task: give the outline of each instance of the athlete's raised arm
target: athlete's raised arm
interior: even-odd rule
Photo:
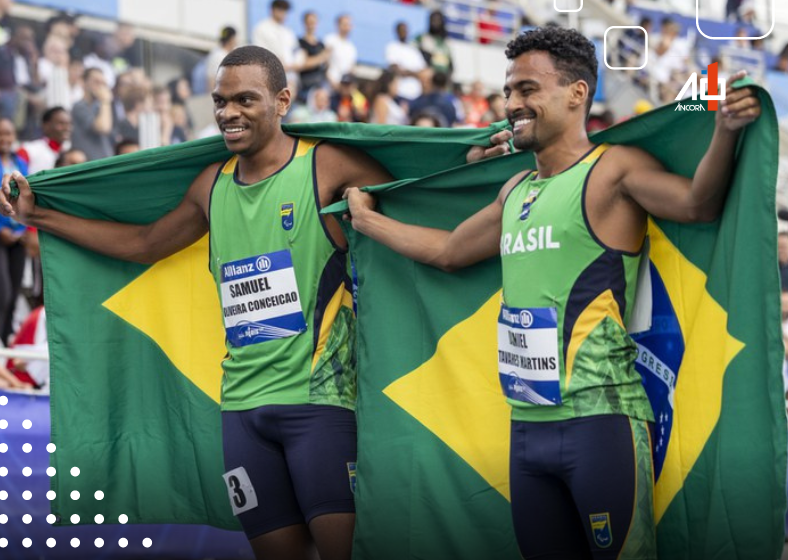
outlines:
[[[623,152],[617,160],[622,162],[622,175],[619,183],[622,191],[650,214],[661,218],[682,222],[709,221],[716,219],[722,209],[733,172],[735,150],[741,130],[748,124],[757,119],[761,112],[760,102],[755,91],[749,87],[734,89],[728,86],[726,90],[726,99],[722,101],[716,117],[715,131],[708,149],[700,163],[692,180],[667,172],[655,158],[636,148],[618,146],[612,149]],[[745,76],[745,72],[739,72],[728,81],[732,83]]]
[[[158,220],[147,225],[138,225],[99,220],[86,219],[38,206],[27,181],[21,174],[4,175],[0,195],[0,210],[5,215],[13,217],[22,223],[61,237],[96,252],[120,259],[144,263],[152,263],[173,254],[195,242],[208,231],[207,207],[211,184],[217,169],[217,163],[205,169],[193,182],[181,203],[173,210]],[[15,200],[10,197],[10,182],[12,178],[19,186],[19,195]]]
[[[413,260],[434,266],[448,272],[463,268],[492,257],[499,253],[503,204],[510,191],[520,182],[527,172],[522,172],[508,181],[493,202],[463,222],[452,231],[448,231],[406,224],[387,217],[374,210],[375,200],[371,195],[356,188],[348,189],[345,196],[349,203],[350,215],[348,216],[354,229],[389,247],[393,250]]]

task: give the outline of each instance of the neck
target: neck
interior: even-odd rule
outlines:
[[[549,178],[565,170],[579,160],[581,156],[590,150],[594,144],[589,141],[584,128],[581,129],[572,133],[565,134],[557,140],[535,154],[539,178]]]
[[[270,176],[284,166],[290,158],[296,139],[286,134],[279,128],[276,134],[269,139],[264,148],[253,154],[239,154],[238,163],[238,177],[243,183],[251,184],[261,181]]]

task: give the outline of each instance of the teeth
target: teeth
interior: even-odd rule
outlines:
[[[232,128],[228,127],[224,129],[226,132],[231,133],[241,132],[245,129],[241,127],[236,127]]]
[[[515,127],[524,126],[530,123],[531,121],[531,119],[522,119],[515,121],[514,125]]]

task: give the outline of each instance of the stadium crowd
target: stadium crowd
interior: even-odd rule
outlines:
[[[170,145],[219,133],[214,124],[198,128],[189,101],[195,93],[210,93],[220,61],[241,43],[238,30],[228,25],[220,30],[215,47],[196,65],[165,83],[155,83],[144,63],[144,47],[131,24],[119,23],[112,34],[83,29],[77,16],[60,12],[42,24],[10,17],[11,0],[0,0],[0,167],[5,174],[15,170],[25,174],[136,151],[142,148]],[[385,50],[386,66],[375,80],[362,79],[357,71],[360,45],[354,43],[352,14],[341,14],[334,23],[335,31],[324,37],[317,36],[318,15],[311,11],[299,14],[301,29],[292,29],[286,24],[291,7],[287,0],[272,0],[268,17],[255,25],[250,42],[271,49],[283,63],[296,101],[284,122],[351,122],[438,127],[481,127],[506,118],[502,93],[489,90],[479,81],[462,85],[453,80],[454,66],[446,17],[440,9],[432,10],[423,30],[412,30],[403,22],[392,22],[392,37]],[[644,93],[623,118],[672,101],[689,74],[711,61],[720,61],[723,78],[729,70],[730,51],[721,50],[709,56],[678,21],[668,16],[656,21],[650,16],[631,10],[630,17],[649,32],[647,69],[629,72],[633,82]],[[6,218],[0,225],[0,317],[2,344],[10,345],[26,314],[41,307],[43,300],[37,233]],[[788,46],[769,50],[762,41],[730,41],[730,49],[757,53],[767,69],[788,73]],[[636,29],[620,38],[616,55],[623,65],[632,65],[644,56],[643,38]],[[499,44],[509,39],[493,10],[484,9],[483,32],[472,40],[490,44],[489,33],[500,34]],[[727,15],[741,27],[737,36],[748,36],[755,23],[747,1]],[[47,385],[44,373],[39,381],[23,372],[25,365],[8,362],[20,375],[10,376],[0,367],[0,384],[18,384],[20,379],[38,386]],[[601,130],[620,120],[602,106],[588,121],[589,131]],[[35,313],[35,320],[43,323],[43,313]],[[408,5],[427,3],[401,0]],[[519,20],[528,25],[526,13]]]

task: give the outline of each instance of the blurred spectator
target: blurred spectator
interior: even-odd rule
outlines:
[[[739,10],[742,4],[742,0],[726,0],[726,6],[725,19],[731,21],[740,21]]]
[[[331,108],[329,90],[325,87],[317,87],[310,90],[306,105],[300,105],[292,111],[288,122],[293,123],[304,123],[311,122],[315,123],[322,122],[337,122],[337,115]]]
[[[87,156],[89,161],[111,156],[114,152],[112,109],[112,92],[108,86],[103,72],[97,68],[87,68],[84,75],[84,98],[74,105],[72,112],[73,123],[72,144],[74,148],[82,150]]]
[[[491,8],[484,8],[481,13],[478,20],[478,42],[481,44],[490,44],[495,42],[504,36],[504,28],[498,20],[497,15],[495,10]]]
[[[12,322],[15,305],[20,289],[26,254],[22,242],[22,238],[27,228],[9,217],[0,216],[0,335],[4,344],[8,345],[8,339],[12,332]],[[11,120],[4,118],[0,120],[0,164],[4,175],[15,171],[26,175],[28,171],[27,163],[12,150],[16,142],[16,128]]]
[[[411,102],[422,94],[421,75],[426,71],[426,63],[420,51],[413,44],[408,41],[408,28],[406,22],[397,22],[395,31],[398,40],[387,43],[385,53],[386,61],[390,69],[399,77],[397,95]]]
[[[216,74],[223,59],[229,52],[236,48],[238,42],[236,29],[231,26],[225,26],[220,32],[218,45],[213,48],[208,55],[205,67],[205,71],[207,87],[207,91],[210,92],[214,89]]]
[[[153,109],[158,115],[161,128],[161,145],[168,145],[181,143],[188,140],[187,133],[184,127],[174,122],[172,111],[172,100],[170,91],[167,87],[161,86],[155,86],[153,90]]]
[[[44,306],[37,306],[23,322],[11,345],[13,349],[21,351],[32,352],[39,354],[48,355],[48,342]],[[6,366],[19,382],[32,386],[39,389],[49,386],[49,360],[26,360],[18,359],[8,359]]]
[[[433,76],[430,91],[422,95],[412,103],[410,109],[412,113],[427,112],[431,112],[438,116],[441,121],[442,126],[450,127],[455,125],[458,121],[457,110],[457,100],[455,96],[448,91],[449,81],[448,75],[444,73],[438,72]]]
[[[680,28],[678,24],[670,18],[664,18],[661,23],[660,34],[653,39],[653,47],[649,55],[649,67],[652,78],[659,84],[660,94],[660,99],[665,102],[673,100],[676,94],[680,89],[685,80],[689,64],[690,44],[679,36]]]
[[[96,68],[100,70],[104,75],[106,83],[110,89],[114,88],[116,80],[116,73],[111,61],[110,48],[110,38],[105,36],[101,36],[93,38],[91,52],[83,58],[85,69]]]
[[[351,74],[346,74],[341,78],[338,90],[334,92],[331,98],[331,108],[337,115],[339,122],[366,122],[369,110],[368,99],[359,91],[355,77]]]
[[[138,143],[131,141],[125,140],[121,140],[116,146],[115,151],[115,155],[122,155],[130,153],[134,153],[140,151],[140,147]]]
[[[8,115],[5,98],[2,102],[3,111],[0,115],[12,119],[16,125],[17,129],[24,129],[27,121],[29,103],[43,102],[42,98],[37,99],[35,95],[40,89],[40,82],[38,76],[38,61],[40,57],[33,28],[25,24],[16,26],[9,40],[0,50],[8,52],[0,55],[0,66],[4,66],[11,75],[0,77],[0,89],[4,90],[9,89],[9,103],[13,104],[14,112]],[[8,84],[8,77],[13,82]],[[3,91],[3,99],[7,93]]]
[[[124,89],[121,100],[125,117],[116,124],[116,137],[121,141],[139,142],[139,132],[140,117],[145,110],[150,110],[152,104],[150,99],[148,90],[143,86],[133,84]]]
[[[75,58],[70,50],[73,48],[74,40],[71,24],[72,18],[62,13],[50,17],[45,24],[45,37],[56,36],[63,40],[69,50],[69,54],[72,59]],[[81,56],[76,57],[81,59]]]
[[[66,108],[71,109],[73,105],[83,98],[84,94],[83,82],[84,70],[84,64],[81,59],[71,59],[68,68],[69,106]]]
[[[9,119],[5,118],[0,118],[0,175],[9,174],[17,171],[23,175],[28,175],[28,163],[18,152],[14,151],[17,139],[16,136],[16,129],[13,122]]]
[[[396,98],[399,78],[392,71],[384,70],[376,82],[372,99],[369,122],[377,124],[403,125],[408,123],[408,114],[406,108]]]
[[[115,31],[107,44],[107,54],[116,75],[125,71],[133,67],[143,67],[141,42],[137,38],[134,26],[128,23],[118,23]]]
[[[784,72],[788,73],[788,44],[786,44],[778,56],[778,59],[776,63],[775,69]]]
[[[59,155],[70,146],[70,142],[72,131],[72,119],[70,114],[65,108],[57,106],[49,109],[42,115],[42,137],[31,141],[24,142],[19,152],[29,165],[29,173],[32,174],[42,170],[46,170],[54,168]]]
[[[435,72],[439,72],[451,75],[453,71],[453,62],[449,46],[446,40],[448,35],[443,14],[440,10],[436,10],[430,13],[428,32],[420,35],[416,38],[416,45],[419,49],[429,67]]]
[[[782,291],[788,291],[788,231],[781,231],[778,235],[778,259],[781,281]]]
[[[440,120],[434,114],[427,112],[419,113],[412,117],[410,124],[413,126],[422,127],[429,127],[436,128],[441,127]]]
[[[480,126],[483,119],[489,108],[487,98],[484,94],[484,86],[481,81],[477,80],[472,84],[470,93],[461,98],[465,114],[465,123],[469,125]]]
[[[506,119],[505,100],[503,96],[497,92],[488,96],[487,99],[489,109],[482,118],[482,120],[480,124],[485,125],[495,122],[499,122]]]
[[[9,15],[12,4],[12,0],[0,0],[0,45],[6,44],[10,37],[10,33],[8,29],[9,25]]]
[[[39,58],[38,67],[39,79],[44,86],[46,107],[62,106],[68,108],[73,105],[69,83],[69,65],[70,59],[66,42],[60,37],[56,35],[49,35],[43,45],[43,57]]]
[[[80,164],[87,162],[87,157],[83,151],[75,149],[70,149],[60,154],[54,166],[57,168]]]
[[[350,15],[346,14],[342,14],[337,17],[336,22],[337,32],[327,36],[325,40],[326,48],[330,50],[329,66],[327,72],[328,79],[334,88],[336,89],[343,75],[353,73],[357,60],[357,50],[355,46],[349,38],[350,33],[352,29],[352,21]]]
[[[297,77],[294,71],[295,59],[298,43],[295,33],[284,24],[291,6],[287,0],[272,0],[270,7],[270,17],[258,23],[253,32],[253,43],[269,50],[275,54],[281,61],[287,74],[289,84],[295,84]]]
[[[645,49],[647,45],[646,37],[652,35],[653,31],[653,20],[649,17],[642,17],[637,25],[646,31],[646,36],[641,30],[633,28],[625,29],[618,42],[618,52],[619,66],[628,67],[640,67],[645,59]]]
[[[298,57],[298,65],[300,82],[298,93],[298,101],[306,102],[308,94],[313,88],[325,85],[327,78],[327,70],[331,51],[326,48],[323,42],[318,39],[316,32],[318,21],[317,15],[313,12],[308,11],[303,14],[304,34],[298,41],[300,49]]]

